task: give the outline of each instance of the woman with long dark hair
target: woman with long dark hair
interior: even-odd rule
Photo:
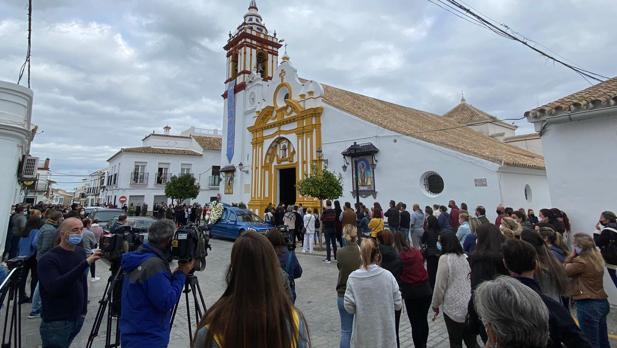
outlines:
[[[301,312],[295,308],[285,290],[281,278],[280,266],[274,249],[266,237],[250,230],[238,238],[232,247],[231,260],[226,276],[227,288],[221,297],[206,313],[198,327],[193,346],[195,348],[289,348],[294,347],[301,348],[310,347],[310,341],[306,322]]]
[[[268,239],[272,244],[275,249],[281,268],[285,271],[288,277],[292,302],[295,303],[296,298],[295,279],[300,278],[303,271],[301,266],[294,251],[289,249],[283,235],[277,227],[268,231],[266,235]]]
[[[341,222],[342,214],[342,210],[340,202],[336,199],[334,202],[334,207],[336,215],[335,232],[336,230],[336,238],[341,248],[343,247],[342,230],[342,220]]]
[[[471,271],[470,276],[472,293],[478,285],[485,281],[492,280],[500,275],[508,275],[509,273],[503,263],[503,255],[501,250],[501,246],[505,240],[499,229],[494,224],[481,224],[476,231],[476,235],[477,239],[475,248],[469,259]],[[473,303],[473,295],[469,302],[468,313],[468,328],[475,334],[479,334],[485,343],[488,338],[484,328],[475,310]]]

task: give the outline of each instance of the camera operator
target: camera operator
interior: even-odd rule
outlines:
[[[43,347],[69,347],[72,341],[81,329],[87,309],[88,292],[87,283],[87,270],[90,265],[99,259],[101,255],[98,251],[87,258],[84,249],[78,246],[81,242],[83,225],[78,218],[66,218],[59,227],[60,244],[47,252],[39,261],[38,269],[40,285],[40,292],[43,307],[40,331]]]
[[[178,302],[184,286],[187,274],[193,269],[194,262],[181,263],[172,274],[168,262],[172,240],[175,230],[175,225],[172,220],[162,219],[153,223],[149,229],[148,236],[148,242],[142,245],[137,251],[128,253],[123,256],[121,266],[125,273],[122,294],[122,301],[120,323],[121,341],[122,347],[128,348],[135,347],[148,347],[152,348],[167,347],[170,333],[170,322],[174,306]]]

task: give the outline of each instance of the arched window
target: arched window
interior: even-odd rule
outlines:
[[[267,59],[267,55],[265,52],[261,51],[257,53],[256,58],[256,70],[259,75],[264,79],[268,78]]]

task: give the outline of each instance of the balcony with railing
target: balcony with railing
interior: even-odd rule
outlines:
[[[140,172],[131,172],[130,184],[135,185],[146,185],[148,182],[148,174],[150,173]]]
[[[163,185],[167,184],[170,180],[171,176],[171,174],[167,173],[157,173],[156,176],[156,184],[159,185]]]
[[[220,186],[221,178],[220,176],[209,176],[208,179],[208,186],[211,187],[218,187]]]

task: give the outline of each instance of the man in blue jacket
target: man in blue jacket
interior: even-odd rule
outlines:
[[[142,245],[137,251],[128,253],[123,256],[121,266],[125,275],[123,281],[120,324],[121,342],[123,348],[139,347],[160,348],[168,346],[171,326],[170,322],[173,309],[178,301],[184,286],[187,274],[193,269],[193,261],[181,264],[172,274],[170,270],[168,260],[172,238],[175,231],[175,225],[171,220],[163,219],[151,224],[148,235],[148,242]]]

